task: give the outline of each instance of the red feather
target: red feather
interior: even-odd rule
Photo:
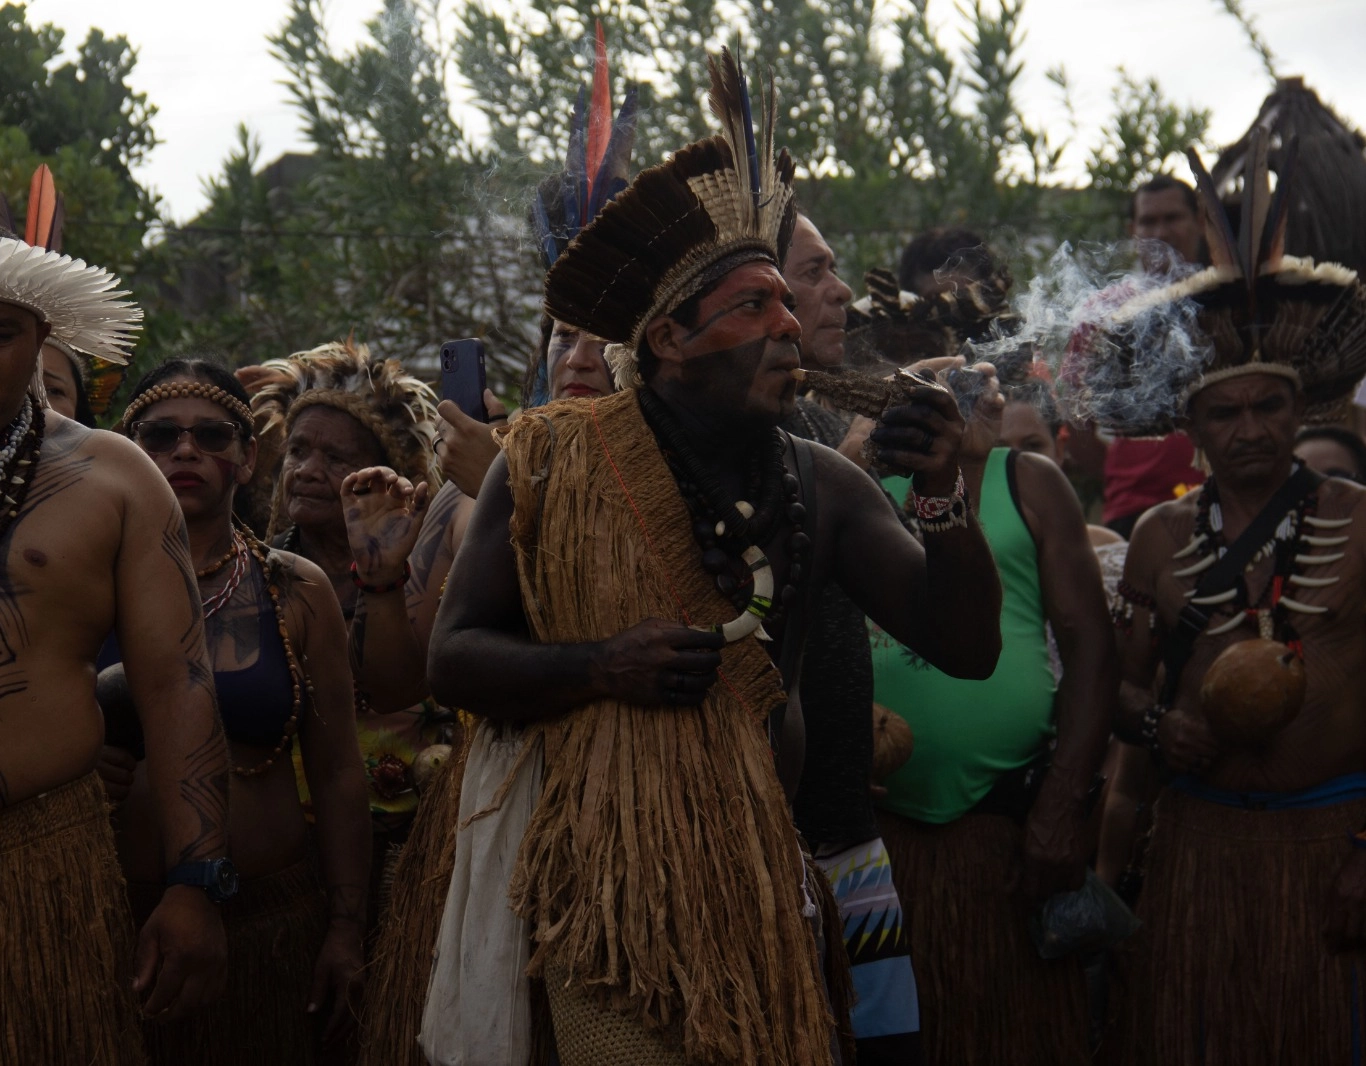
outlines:
[[[609,144],[612,127],[610,85],[604,34],[601,22],[596,22],[596,32],[593,83],[587,126],[586,172],[591,183],[596,177]],[[593,191],[590,184],[587,201],[591,202]]]
[[[32,177],[29,194],[25,234],[25,243],[37,247],[48,247],[53,234],[53,225],[57,204],[55,183],[50,169],[45,164],[39,166]]]

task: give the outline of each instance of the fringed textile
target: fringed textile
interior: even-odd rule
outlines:
[[[1344,837],[1366,822],[1366,799],[1309,810],[1251,811],[1208,802],[1168,788],[1159,797],[1138,914],[1145,924],[1127,952],[1118,1045],[1127,1062],[1168,1066],[1257,1066],[1264,1064],[1351,1062],[1366,1019],[1366,952],[1330,953],[1321,937],[1330,888],[1351,850]]]
[[[748,638],[725,648],[720,679],[700,708],[644,707],[603,700],[534,727],[544,735],[543,796],[525,835],[509,894],[514,907],[537,930],[529,974],[546,977],[554,998],[552,972],[593,991],[600,1002],[647,1029],[679,1032],[689,1063],[829,1064],[830,1023],[810,926],[803,914],[801,855],[765,733],[769,712],[783,697],[776,669],[757,640]],[[694,623],[723,623],[734,613],[701,566],[688,510],[630,391],[587,404],[553,404],[516,422],[504,438],[515,505],[511,527],[527,619],[537,641],[600,641],[652,616]]]
[[[327,902],[314,854],[268,876],[243,879],[237,896],[221,908],[228,945],[228,983],[222,998],[204,1007],[185,1020],[172,1023],[150,1022],[144,1029],[151,1066],[261,1066],[262,1062],[305,1066],[322,1060],[317,1044],[317,1018],[306,1013],[313,971],[327,928]],[[129,897],[136,915],[148,914],[162,893],[161,885],[129,884]]]
[[[924,1061],[942,1066],[957,1064],[1083,1064],[1089,1062],[1086,993],[1082,971],[1074,958],[1046,962],[1039,958],[1027,932],[1028,908],[1009,888],[1020,867],[1021,829],[1005,816],[968,814],[948,824],[934,825],[879,811],[883,840],[891,860],[894,884],[907,914],[912,958],[919,994]]]
[[[383,918],[371,960],[361,1018],[361,1052],[358,1066],[427,1066],[417,1042],[426,999],[434,949],[454,863],[459,802],[469,738],[460,744],[458,755],[445,761],[420,799],[410,833],[395,868],[390,905]]]
[[[52,1066],[141,1066],[146,1060],[139,1025],[140,1012],[131,988],[133,972],[133,934],[104,793],[96,773],[0,811],[0,1062]]]

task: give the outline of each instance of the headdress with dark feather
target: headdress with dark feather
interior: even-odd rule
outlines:
[[[722,125],[722,134],[683,148],[663,164],[644,171],[582,231],[546,276],[546,312],[608,341],[608,358],[620,388],[641,385],[636,355],[648,322],[669,312],[742,263],[763,259],[781,266],[794,227],[793,164],[786,150],[773,155],[776,97],[771,78],[760,110],[765,122],[756,137],[746,79],[736,58],[725,48],[719,58],[710,58],[710,108]]]
[[[884,269],[872,269],[865,274],[866,296],[851,305],[846,325],[848,361],[850,366],[886,364],[904,366],[926,358],[958,355],[965,343],[1009,331],[1015,318],[1009,313],[1009,293],[1012,281],[1009,270],[996,264],[985,277],[963,280],[950,289],[924,297],[901,289],[894,273]]]
[[[531,224],[547,271],[551,268],[585,225],[597,217],[603,206],[628,186],[637,115],[637,87],[628,85],[623,103],[614,120],[611,115],[611,88],[605,37],[600,22],[595,31],[593,75],[590,94],[580,90],[571,121],[569,144],[563,171],[540,181],[531,206]],[[524,388],[524,405],[539,407],[550,400],[546,346],[543,342],[535,353]]]
[[[1253,130],[1235,227],[1216,192],[1214,183],[1194,149],[1187,153],[1197,181],[1212,265],[1171,285],[1156,288],[1123,303],[1079,340],[1069,358],[1068,375],[1084,388],[1089,380],[1105,379],[1111,388],[1142,387],[1141,355],[1128,338],[1145,334],[1133,324],[1183,306],[1192,320],[1194,341],[1204,348],[1203,373],[1184,382],[1188,397],[1219,381],[1254,372],[1283,376],[1304,392],[1308,419],[1324,418],[1350,395],[1366,371],[1366,289],[1353,269],[1284,255],[1286,225],[1294,199],[1296,146],[1288,144],[1274,197],[1270,189],[1265,131]],[[1112,428],[1129,431],[1121,422]]]

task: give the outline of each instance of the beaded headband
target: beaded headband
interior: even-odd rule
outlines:
[[[139,395],[128,405],[120,421],[126,432],[131,427],[133,418],[145,408],[167,399],[189,397],[201,398],[221,406],[230,412],[248,435],[254,433],[254,425],[250,408],[239,399],[220,387],[200,381],[175,381],[155,385]]]

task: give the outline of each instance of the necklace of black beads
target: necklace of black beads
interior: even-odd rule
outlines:
[[[714,473],[704,464],[667,406],[647,388],[638,392],[642,410],[689,510],[704,569],[713,576],[716,589],[741,611],[749,604],[753,589],[753,574],[741,557],[747,548],[767,544],[784,516],[790,526],[787,541],[788,566],[785,584],[773,599],[773,606],[764,619],[770,623],[796,601],[798,590],[809,566],[811,540],[804,530],[805,513],[799,480],[785,469],[786,436],[775,427],[764,446],[751,449],[747,457],[746,482],[752,514],[746,515],[723,488]]]

